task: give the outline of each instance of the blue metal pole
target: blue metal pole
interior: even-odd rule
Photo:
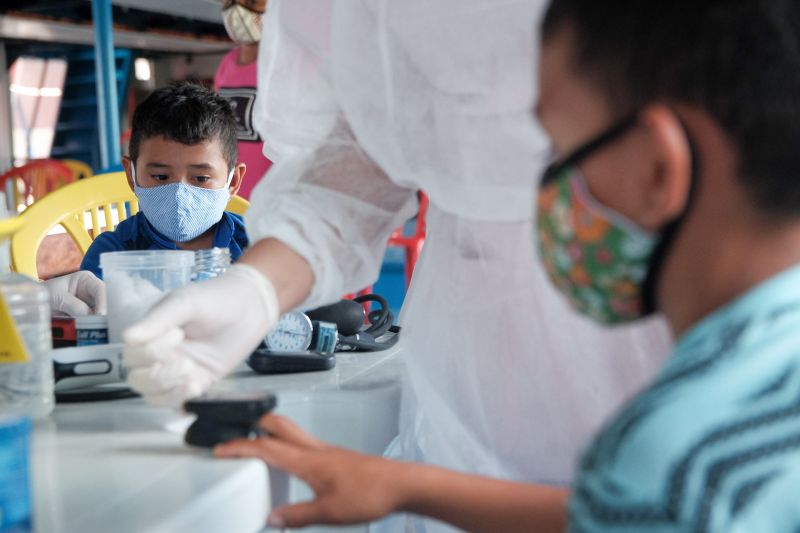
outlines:
[[[114,165],[118,165],[121,161],[119,114],[116,73],[113,42],[112,9],[111,0],[92,0],[92,13],[95,32],[95,55],[96,87],[98,106],[98,123],[100,135],[100,150],[102,171]]]

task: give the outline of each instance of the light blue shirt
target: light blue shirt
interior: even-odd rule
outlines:
[[[772,533],[800,531],[800,267],[794,267],[759,285],[724,308],[710,315],[685,334],[653,383],[642,392],[603,429],[583,457],[570,504],[570,530],[577,532],[615,531]]]

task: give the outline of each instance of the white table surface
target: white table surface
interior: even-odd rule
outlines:
[[[108,402],[57,405],[53,414],[35,425],[32,456],[35,531],[51,533],[202,532],[250,533],[262,530],[270,506],[308,498],[308,488],[278,472],[271,472],[258,460],[216,460],[206,452],[183,445],[183,433],[190,421],[185,415],[166,409],[150,408],[141,398]],[[331,442],[369,453],[381,453],[397,432],[402,366],[394,351],[374,354],[340,354],[333,371],[279,376],[258,376],[244,367],[216,387],[222,390],[270,390],[278,394],[278,410],[316,435]]]

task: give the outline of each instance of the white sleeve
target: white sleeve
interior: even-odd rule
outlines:
[[[315,277],[312,293],[302,306],[307,308],[335,301],[344,294],[362,289],[377,279],[388,237],[393,230],[413,215],[416,204],[415,191],[396,185],[361,147],[350,130],[330,86],[325,63],[330,4],[320,0],[271,1],[264,22],[264,34],[259,55],[259,93],[254,114],[256,126],[265,142],[265,154],[275,163],[254,191],[245,219],[251,242],[271,237],[286,243],[309,262]]]

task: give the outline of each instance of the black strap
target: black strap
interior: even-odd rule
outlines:
[[[589,155],[617,138],[624,133],[638,121],[638,113],[633,113],[618,123],[589,141],[578,148],[564,159],[553,163],[546,169],[542,179],[541,186],[556,178],[566,169],[577,165]]]
[[[647,274],[642,287],[642,294],[643,312],[648,315],[658,311],[656,291],[659,279],[667,256],[686,218],[689,211],[695,200],[697,185],[699,180],[700,164],[698,155],[691,137],[685,125],[681,122],[689,146],[691,159],[690,168],[690,182],[687,200],[683,210],[675,219],[668,224],[661,233],[661,238],[652,255]]]

